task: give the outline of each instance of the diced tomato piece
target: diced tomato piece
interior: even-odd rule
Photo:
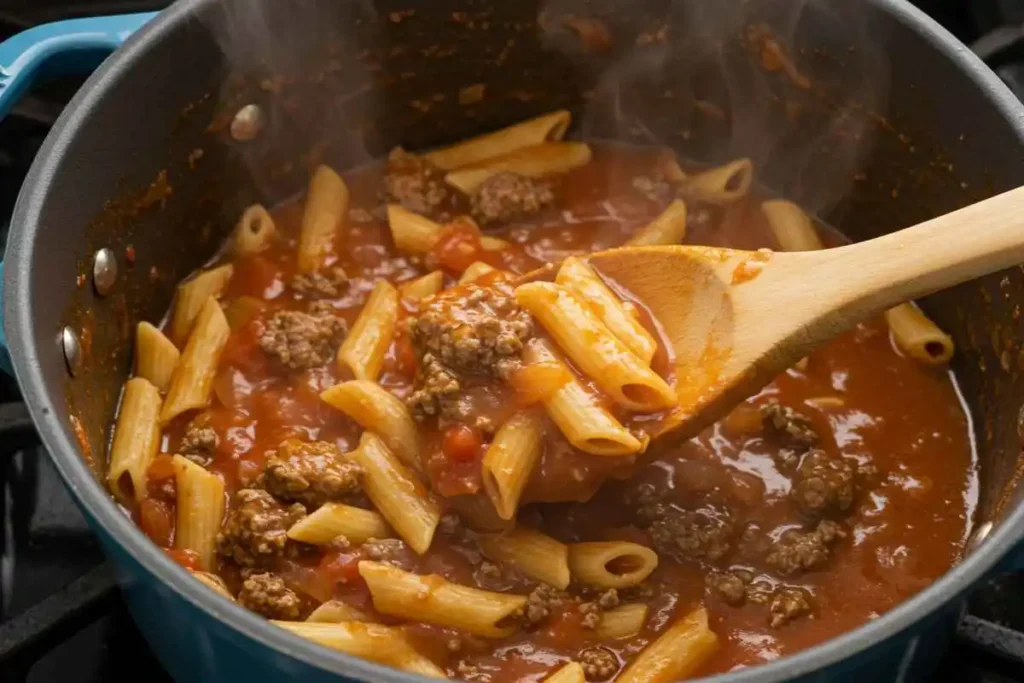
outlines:
[[[359,562],[367,558],[359,549],[355,551],[339,551],[325,554],[321,560],[318,571],[326,579],[331,583],[349,583],[362,580],[357,567]]]
[[[176,472],[171,454],[159,454],[153,459],[147,471],[147,492],[150,497],[166,500],[174,489]]]
[[[412,343],[407,334],[401,334],[396,338],[395,345],[395,371],[404,376],[411,379],[415,377],[418,366],[418,361]]]
[[[139,505],[139,525],[146,534],[155,544],[162,546],[170,546],[173,540],[175,526],[174,507],[168,503],[154,498],[144,498]]]
[[[462,274],[473,262],[482,261],[497,266],[499,264],[493,254],[485,250],[481,243],[480,232],[476,225],[468,220],[458,220],[447,226],[434,248],[433,253],[440,265],[447,270]]]
[[[186,569],[195,570],[199,569],[199,555],[194,551],[185,549],[167,548],[163,548],[164,552],[173,560],[178,564]]]
[[[443,453],[451,460],[457,462],[468,462],[477,460],[480,456],[482,440],[478,431],[464,424],[450,426],[444,431],[442,446]]]

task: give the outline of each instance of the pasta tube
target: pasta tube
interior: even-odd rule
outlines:
[[[801,208],[791,202],[784,200],[770,200],[762,203],[761,208],[771,228],[782,251],[815,251],[825,248],[811,220]]]
[[[678,402],[671,387],[656,373],[633,354],[610,331],[568,288],[550,282],[532,282],[518,287],[515,292],[517,302],[535,317],[572,361],[617,403],[633,411],[650,412],[670,408]]]
[[[161,433],[158,419],[162,401],[158,389],[145,378],[137,377],[129,380],[125,385],[110,452],[110,464],[107,477],[109,489],[123,502],[141,501],[147,494],[148,469],[161,444]]]
[[[649,576],[658,565],[658,556],[653,550],[639,544],[621,541],[607,541],[605,542],[590,542],[570,544],[568,562],[571,573],[582,583],[604,589],[619,589],[639,584]]]
[[[435,270],[428,274],[412,280],[400,284],[398,288],[401,298],[416,301],[423,299],[436,294],[443,288],[443,272],[439,270]]]
[[[541,143],[562,140],[570,124],[571,116],[568,111],[559,110],[489,133],[423,154],[424,158],[445,171],[476,163],[514,151],[521,148]]]
[[[398,292],[388,281],[381,280],[377,283],[345,340],[337,352],[337,361],[342,370],[349,369],[356,378],[362,380],[376,380],[382,367],[387,350],[391,343],[397,323],[399,299]]]
[[[228,339],[230,331],[226,318],[218,302],[211,296],[200,312],[191,335],[172,376],[160,418],[162,425],[186,411],[204,407],[208,402],[220,355]]]
[[[231,601],[235,601],[235,599],[228,590],[227,586],[221,577],[215,574],[209,572],[198,570],[190,570],[189,571],[195,579],[215,592]]]
[[[484,637],[495,638],[505,637],[515,631],[513,626],[500,624],[514,615],[526,602],[526,597],[480,590],[452,583],[437,575],[422,576],[406,572],[388,564],[362,560],[358,566],[360,574],[369,588],[374,606],[381,613],[414,621],[426,622],[459,629]]]
[[[577,662],[569,662],[557,671],[544,679],[544,683],[585,683],[586,680],[583,666]]]
[[[463,284],[475,281],[487,274],[497,270],[485,262],[478,261],[469,265],[459,278],[458,283]]]
[[[641,631],[646,621],[649,606],[639,603],[625,604],[602,613],[596,629],[597,639],[602,641],[633,637]]]
[[[482,536],[479,542],[481,550],[486,556],[495,561],[510,564],[528,577],[562,590],[567,589],[571,578],[568,562],[568,547],[550,536],[528,528],[520,526],[505,533]]]
[[[533,178],[559,173],[563,173],[591,162],[592,153],[590,148],[586,143],[572,142],[548,142],[518,149],[501,156],[492,158],[448,173],[445,177],[447,183],[468,194],[473,193],[476,189],[490,178],[500,173],[509,172]]]
[[[571,289],[581,301],[585,302],[607,328],[635,355],[649,366],[657,349],[657,344],[653,336],[640,324],[635,315],[630,312],[616,294],[611,291],[588,264],[576,257],[570,257],[564,261],[556,276],[556,282]]]
[[[747,195],[753,178],[753,165],[750,159],[744,158],[733,161],[721,166],[707,170],[695,175],[688,176],[685,181],[685,186],[691,195],[704,201],[715,203],[728,203],[739,199]]]
[[[328,502],[293,525],[287,532],[288,537],[294,540],[314,545],[325,545],[341,535],[353,544],[361,544],[372,538],[388,538],[394,536],[383,517],[375,512],[339,503]]]
[[[323,603],[312,612],[306,620],[307,622],[326,623],[338,623],[352,621],[372,621],[366,613],[339,600],[330,600]]]
[[[150,381],[161,392],[166,390],[181,355],[176,346],[157,328],[147,322],[140,322],[137,327],[135,356],[136,364],[135,374]]]
[[[344,222],[348,210],[349,194],[347,186],[338,174],[328,166],[321,165],[315,171],[310,181],[301,225],[297,251],[297,269],[299,273],[312,273],[325,265],[325,258],[331,252],[338,226]]]
[[[909,302],[887,310],[885,316],[894,340],[899,349],[914,359],[930,365],[945,365],[951,358],[956,348],[951,337],[946,334],[918,308]]]
[[[630,455],[643,451],[646,444],[633,435],[589,392],[574,377],[541,399],[547,414],[571,444],[582,451],[595,455],[608,456]],[[558,363],[566,374],[571,373],[545,343],[535,340],[526,347],[524,358],[529,364]]]
[[[413,471],[408,468],[391,452],[380,438],[370,432],[364,432],[359,447],[351,454],[364,470],[364,489],[374,506],[397,533],[416,553],[423,554],[429,548],[441,516],[441,509]]]
[[[261,204],[256,204],[247,208],[243,213],[236,227],[234,237],[234,253],[238,255],[252,254],[264,251],[271,246],[277,237],[277,230],[274,220],[266,209]]]
[[[400,629],[377,624],[349,621],[341,623],[296,622],[272,621],[275,625],[297,635],[332,649],[409,672],[433,678],[446,678],[444,671],[412,647]]]
[[[387,216],[392,238],[396,248],[401,251],[413,254],[423,254],[432,250],[440,238],[443,226],[425,217],[411,211],[398,204],[389,204],[387,208]]]
[[[174,468],[177,493],[176,513],[175,548],[194,551],[199,559],[199,569],[208,571],[212,568],[216,540],[225,511],[225,489],[223,481],[216,475],[180,455],[175,455],[172,460]]]
[[[512,416],[496,433],[482,460],[482,478],[484,487],[501,519],[510,520],[515,516],[520,497],[543,450],[543,423],[540,415],[532,411],[522,411]]]
[[[170,326],[170,337],[177,347],[183,346],[187,339],[197,316],[210,297],[219,297],[232,277],[235,268],[231,263],[203,272],[178,286],[175,305]]]
[[[626,242],[626,246],[650,246],[680,244],[686,235],[687,221],[687,208],[683,201],[676,199],[656,218],[649,224],[637,232]]]
[[[387,448],[405,464],[416,470],[421,469],[421,446],[418,428],[406,404],[391,393],[376,383],[365,380],[353,380],[330,387],[320,395],[322,400],[352,418],[364,429],[372,432],[382,439]]]
[[[690,676],[718,649],[718,637],[709,629],[706,609],[700,607],[672,625],[652,643],[647,646],[622,672],[616,679],[616,683],[670,683]]]

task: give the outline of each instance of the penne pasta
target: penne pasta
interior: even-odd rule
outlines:
[[[110,463],[107,480],[111,491],[124,503],[141,500],[148,495],[147,489],[148,469],[161,444],[161,434],[159,422],[161,399],[157,387],[145,378],[135,377],[127,381],[124,388],[110,452]]]
[[[458,284],[463,284],[474,281],[489,273],[495,272],[497,269],[482,261],[478,261],[469,265],[459,278]]]
[[[233,247],[235,255],[241,255],[259,253],[269,248],[277,238],[277,229],[273,219],[267,210],[261,204],[255,204],[246,209],[243,213],[236,227],[233,242]]]
[[[674,391],[660,376],[633,354],[611,332],[567,287],[548,282],[530,282],[515,289],[516,301],[537,319],[575,365],[594,381],[600,389],[620,405],[637,412],[652,412],[673,407],[677,401]]]
[[[647,443],[639,439],[628,430],[588,391],[571,375],[570,371],[545,343],[535,340],[526,347],[523,358],[531,365],[545,363],[557,363],[570,378],[541,399],[548,415],[570,443],[575,447],[587,453],[604,456],[622,456],[643,452]]]
[[[561,140],[568,129],[571,119],[570,112],[563,110],[559,110],[489,133],[457,143],[451,146],[425,153],[424,158],[434,165],[444,170],[450,170],[484,161],[532,145]]]
[[[340,623],[297,622],[271,621],[277,626],[326,647],[412,673],[434,678],[446,678],[444,671],[412,647],[400,629],[377,624],[349,621]]]
[[[544,679],[544,683],[586,683],[586,678],[582,665],[576,662],[569,662],[557,671]]]
[[[668,683],[689,677],[718,649],[718,637],[709,629],[706,609],[700,607],[672,625],[633,660],[616,679],[616,683]]]
[[[481,245],[484,250],[493,252],[496,251],[501,251],[510,247],[511,243],[503,239],[488,235],[481,235],[480,240]]]
[[[484,555],[495,561],[510,564],[528,577],[564,591],[568,587],[571,577],[568,564],[568,547],[550,536],[526,527],[519,526],[505,533],[482,536],[478,542]]]
[[[387,208],[387,216],[392,239],[397,249],[404,252],[414,254],[423,254],[431,251],[437,243],[443,230],[443,226],[425,217],[415,213],[397,204],[389,204]]]
[[[905,303],[888,310],[884,315],[896,346],[910,357],[929,365],[944,365],[950,360],[955,351],[954,341],[912,303]],[[785,251],[811,251],[825,248],[812,221],[799,206],[784,200],[770,200],[762,203],[762,211],[766,216],[780,246]]]
[[[685,239],[687,224],[687,209],[685,204],[682,200],[676,199],[656,218],[646,226],[638,231],[626,242],[626,246],[650,246],[679,244]]]
[[[205,571],[189,569],[189,571],[195,579],[223,597],[235,602],[235,599],[229,591],[224,581],[218,575]]]
[[[712,203],[728,203],[739,199],[747,195],[753,178],[753,165],[750,159],[744,158],[687,177],[684,186],[691,197]]]
[[[591,148],[586,143],[572,142],[546,142],[514,150],[506,154],[449,172],[445,177],[446,183],[470,195],[490,178],[500,173],[509,172],[522,176],[534,178],[566,172],[589,163],[592,156]]]
[[[216,541],[224,515],[225,507],[225,483],[216,475],[180,455],[174,455],[172,460],[174,468],[177,493],[175,539],[175,548],[195,552],[199,559],[198,564],[200,570],[208,571],[212,568]]]
[[[625,604],[602,613],[595,631],[597,638],[602,641],[633,637],[641,631],[646,621],[648,610],[648,605],[637,603]]]
[[[811,220],[801,208],[791,202],[784,200],[770,200],[762,203],[761,208],[775,236],[777,243],[782,251],[814,251],[825,248]]]
[[[297,250],[297,269],[299,273],[311,273],[326,265],[325,260],[332,250],[336,233],[348,214],[349,192],[347,186],[338,174],[328,166],[322,165],[315,170],[309,184],[300,231]]]
[[[375,381],[380,373],[386,353],[392,341],[397,323],[399,300],[398,291],[387,281],[382,280],[377,283],[342,345],[338,348],[337,359],[339,367],[344,371],[349,369],[356,379]]]
[[[515,516],[520,497],[543,451],[543,424],[541,416],[536,412],[527,410],[515,414],[497,431],[481,462],[481,472],[484,488],[501,518],[509,520]]]
[[[324,545],[341,536],[352,544],[361,544],[372,538],[388,538],[393,536],[389,526],[382,516],[372,511],[339,503],[328,502],[323,505],[290,527],[287,532],[288,537],[294,540],[314,545]]]
[[[234,274],[234,265],[227,264],[204,272],[178,286],[175,305],[170,325],[170,337],[177,347],[182,347],[187,340],[197,316],[210,297],[218,298]]]
[[[161,424],[165,424],[175,417],[187,411],[204,407],[208,402],[220,355],[229,336],[230,330],[227,320],[218,302],[211,296],[199,314],[194,328],[172,376],[160,417]]]
[[[886,311],[885,316],[896,346],[906,354],[915,359],[929,365],[945,365],[952,357],[956,348],[952,339],[946,334],[917,307],[911,303],[905,303]]]
[[[452,583],[437,575],[422,576],[406,572],[389,564],[362,560],[358,566],[360,574],[369,588],[375,609],[384,614],[414,621],[425,622],[460,629],[483,637],[500,638],[510,635],[515,629],[513,625],[500,625],[515,615],[526,603],[526,597],[480,590]]]
[[[320,396],[322,400],[352,418],[364,429],[372,432],[382,439],[387,448],[406,465],[416,470],[421,470],[421,446],[418,428],[408,408],[404,402],[376,383],[365,380],[354,380],[338,384],[325,390]]]
[[[440,507],[412,470],[407,467],[391,452],[380,438],[369,432],[364,432],[358,448],[351,455],[364,469],[364,490],[376,509],[405,542],[419,554],[423,554],[430,546],[441,515]]]
[[[135,376],[147,379],[161,392],[166,391],[181,354],[177,347],[157,328],[147,322],[140,322],[137,327],[136,336],[135,361]]]
[[[622,541],[603,541],[570,544],[568,561],[570,570],[573,576],[582,583],[604,589],[619,589],[639,584],[649,576],[658,565],[658,556],[653,550],[639,544]]]
[[[435,270],[428,274],[412,280],[400,284],[398,289],[401,298],[414,301],[420,300],[436,294],[442,290],[444,277],[443,272],[439,270]]]
[[[330,600],[318,606],[306,619],[307,622],[324,623],[338,623],[352,621],[358,621],[363,622],[372,620],[365,612],[349,605],[341,600]]]
[[[580,301],[584,301],[603,324],[636,356],[649,366],[657,349],[657,344],[653,336],[640,324],[635,315],[628,311],[623,302],[604,283],[589,265],[577,257],[570,257],[564,261],[556,276],[556,282],[572,290]]]
[[[250,322],[267,308],[267,303],[259,298],[248,296],[241,296],[229,301],[224,310],[225,316],[232,330],[240,329]]]

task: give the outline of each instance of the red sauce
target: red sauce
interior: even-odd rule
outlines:
[[[852,510],[841,520],[849,534],[834,546],[826,565],[794,577],[780,577],[762,562],[734,558],[676,560],[665,554],[648,583],[654,588],[646,627],[637,637],[602,644],[627,662],[672,621],[703,601],[722,646],[699,673],[708,674],[756,664],[814,645],[874,618],[930,584],[960,558],[976,500],[976,474],[968,420],[950,374],[920,365],[894,350],[882,320],[861,325],[812,355],[804,368],[787,371],[722,422],[682,445],[652,447],[655,456],[629,480],[598,486],[609,477],[626,477],[634,459],[598,457],[575,451],[553,427],[528,490],[531,501],[580,499],[588,502],[528,505],[518,519],[563,541],[625,539],[652,545],[650,531],[636,525],[629,502],[646,483],[668,501],[691,510],[713,505],[730,510],[739,528],[759,527],[770,541],[787,528],[809,523],[790,497],[791,479],[777,465],[780,448],[763,434],[757,407],[773,399],[810,417],[828,455],[843,455],[878,471],[858,488]],[[259,348],[260,323],[255,319],[235,324],[221,359],[208,417],[220,443],[209,469],[222,475],[230,493],[258,477],[266,455],[288,438],[334,442],[343,452],[355,448],[361,429],[352,421],[317,398],[322,389],[349,378],[333,364],[292,374],[275,365]],[[517,275],[568,256],[618,246],[665,207],[635,188],[633,181],[655,165],[657,153],[596,145],[593,163],[570,172],[557,186],[557,207],[494,232],[512,245],[499,253],[484,250],[475,227],[460,222],[447,230],[433,253],[449,287],[464,268],[479,259]],[[536,681],[596,642],[577,607],[564,606],[539,628],[496,641],[471,640],[455,655],[444,646],[458,633],[424,623],[405,625],[411,641],[457,678],[460,660],[495,682]],[[379,209],[380,171],[373,170],[346,177],[355,209],[333,252],[351,279],[349,289],[332,303],[351,325],[377,279],[400,283],[428,273],[421,260],[396,253]],[[333,597],[375,614],[356,565],[367,556],[359,547],[328,548],[281,559],[274,569],[310,608]],[[482,498],[479,468],[489,437],[469,424],[426,433],[424,465],[434,489],[463,511]],[[279,248],[239,259],[223,300],[226,309],[240,297],[253,297],[272,309],[303,307],[286,285],[294,274],[294,249],[302,202],[280,206],[273,216],[288,240]],[[731,607],[705,588],[705,575],[740,564],[769,580],[804,588],[811,596],[814,612],[774,629],[768,626],[769,607],[752,602]],[[723,209],[710,209],[710,220],[690,222],[686,243],[753,249],[774,245],[753,198]],[[409,559],[419,573],[436,573],[456,582],[490,588],[474,569],[476,548],[460,534],[439,530],[427,554]],[[167,500],[167,459],[158,458],[152,471],[151,497],[134,514],[153,541],[165,546],[173,542],[173,499]],[[510,386],[486,384],[469,389],[476,413],[501,421],[519,406],[538,402],[525,380]],[[402,398],[409,396],[419,363],[408,337],[397,334],[379,383]],[[501,589],[526,594],[536,584],[508,570]],[[175,452],[191,414],[169,425],[165,445]],[[736,271],[737,282],[756,277],[765,258],[757,256]],[[223,563],[219,572],[235,587],[239,570]],[[671,364],[662,348],[654,366],[663,370]],[[188,567],[195,559],[172,550],[175,559]],[[379,615],[383,623],[401,623]]]

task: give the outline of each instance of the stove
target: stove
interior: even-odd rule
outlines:
[[[46,683],[57,680],[81,683],[142,680],[153,683],[171,683],[130,619],[99,545],[42,448],[13,380],[0,376],[0,681],[7,683]],[[997,578],[976,593],[935,680],[962,683],[1007,683],[1024,680],[1024,577],[1023,573]],[[920,0],[916,3],[983,57],[1024,100],[1024,0]],[[17,193],[33,158],[60,111],[82,81],[73,78],[43,85],[22,101],[0,125],[0,238],[4,238]],[[159,9],[167,3],[149,0],[4,0],[0,9],[0,39],[38,23],[79,16]]]

